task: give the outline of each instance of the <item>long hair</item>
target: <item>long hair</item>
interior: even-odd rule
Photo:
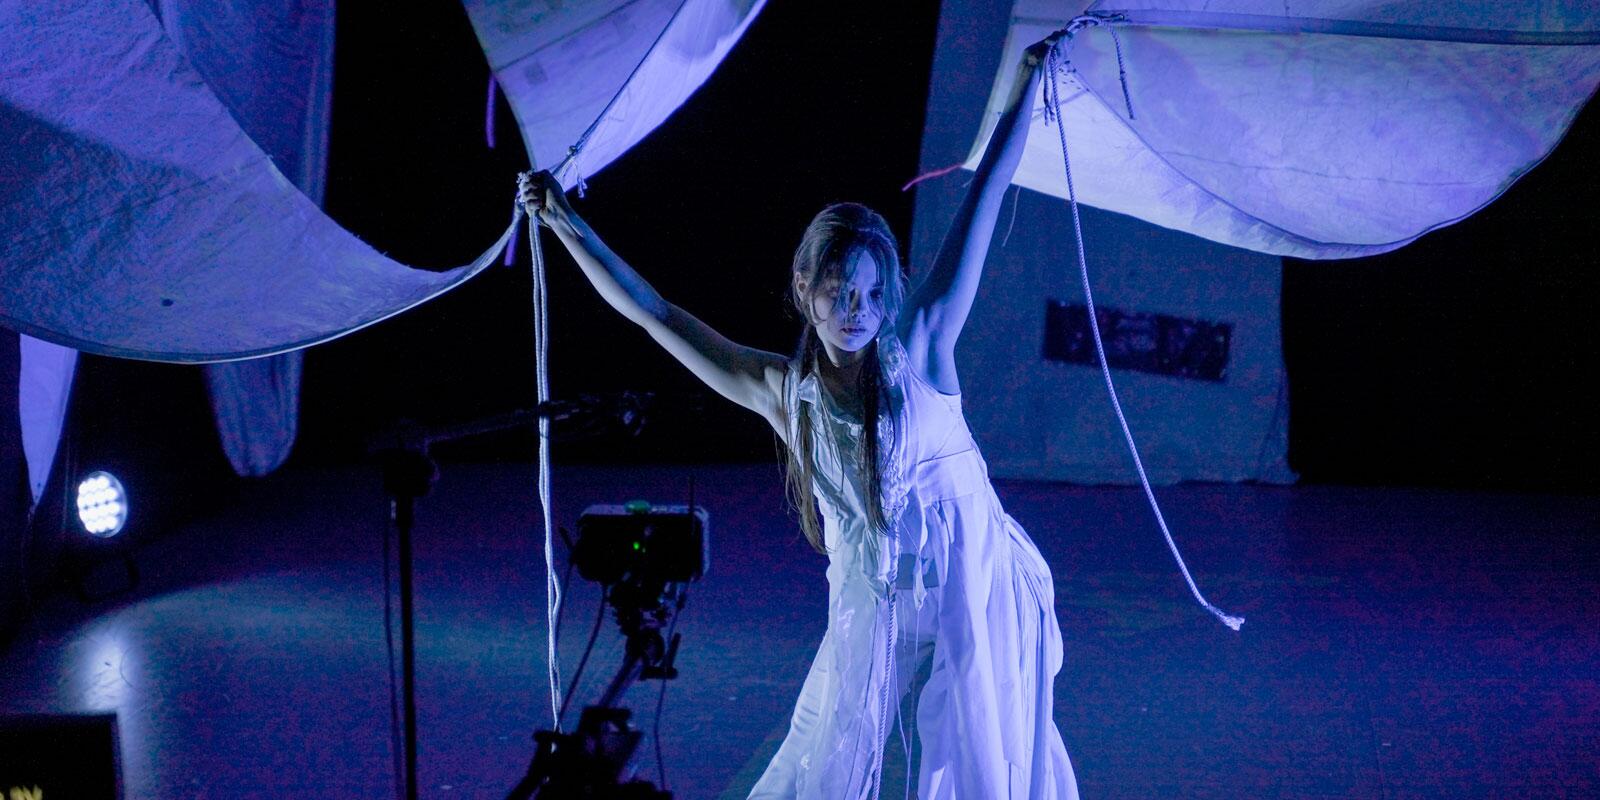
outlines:
[[[861,475],[867,476],[866,501],[869,527],[878,532],[887,532],[888,524],[883,508],[878,419],[884,393],[880,343],[892,336],[906,293],[895,237],[881,215],[858,203],[840,203],[827,206],[809,224],[794,255],[789,295],[804,324],[794,358],[793,376],[796,380],[816,369],[821,346],[811,319],[812,301],[824,282],[848,280],[847,269],[858,252],[868,253],[877,265],[882,285],[883,323],[878,335],[870,344],[855,387],[864,411],[862,439],[854,454]],[[814,498],[816,462],[811,439],[815,424],[806,404],[796,401],[793,408],[785,408],[785,417],[794,421],[785,455],[787,493],[799,516],[804,536],[817,551],[827,552]],[[802,279],[808,289],[804,295],[799,291],[797,277]]]

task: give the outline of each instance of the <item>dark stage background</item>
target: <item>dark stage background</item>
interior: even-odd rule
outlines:
[[[1285,262],[1283,295],[1284,347],[1291,383],[1291,463],[1307,482],[1593,492],[1594,408],[1595,215],[1600,197],[1592,179],[1600,122],[1590,107],[1552,157],[1481,214],[1390,255],[1351,262]],[[782,298],[792,249],[812,213],[831,200],[858,200],[880,209],[905,240],[913,197],[898,188],[915,174],[937,14],[935,4],[773,1],[707,85],[645,142],[590,181],[578,207],[610,243],[666,295],[739,342],[788,351],[799,327]],[[442,269],[471,259],[504,227],[516,173],[526,162],[507,105],[499,104],[498,150],[483,142],[486,67],[464,14],[456,4],[345,4],[340,9],[328,209],[346,227],[402,262]],[[425,308],[307,352],[300,438],[291,466],[360,461],[366,438],[404,418],[431,425],[531,405],[534,381],[526,246],[517,268],[497,268]],[[557,462],[711,462],[773,459],[775,440],[763,423],[702,389],[639,332],[603,305],[565,256],[551,250],[552,390],[557,397],[625,389],[657,391],[663,400],[642,436],[561,443]],[[225,475],[198,369],[85,358],[77,387],[75,452],[85,461],[120,452],[133,469],[168,475]],[[441,451],[458,459],[528,459],[535,450],[532,436],[511,433]]]

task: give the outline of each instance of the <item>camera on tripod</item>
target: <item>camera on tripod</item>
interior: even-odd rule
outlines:
[[[709,567],[708,518],[703,508],[691,510],[685,505],[652,505],[641,500],[622,505],[591,505],[581,514],[578,521],[578,536],[571,556],[573,565],[586,580],[605,585],[628,582],[665,583],[698,581]]]
[[[700,579],[709,567],[709,519],[704,509],[687,505],[656,505],[636,500],[624,505],[592,505],[579,516],[577,540],[571,546],[571,564],[583,578],[602,585],[604,602],[612,608],[626,641],[624,662],[598,703],[585,708],[573,732],[539,731],[534,736],[537,748],[525,778],[509,793],[510,800],[536,797],[558,800],[569,798],[634,798],[641,800],[667,800],[671,794],[645,781],[623,779],[643,734],[629,725],[630,712],[618,704],[622,695],[636,680],[669,680],[678,676],[674,664],[681,635],[664,636],[686,601],[687,584]]]

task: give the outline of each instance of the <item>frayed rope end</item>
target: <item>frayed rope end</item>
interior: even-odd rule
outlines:
[[[1210,610],[1221,622],[1234,631],[1240,631],[1245,621],[1244,617],[1230,615],[1212,607]]]

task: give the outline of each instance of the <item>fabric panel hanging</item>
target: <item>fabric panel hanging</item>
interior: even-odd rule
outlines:
[[[569,188],[602,169],[652,131],[705,82],[764,6],[765,0],[619,0],[543,4],[533,9],[518,0],[465,0],[466,9],[492,69],[513,110],[534,168],[554,169]]]
[[[439,273],[412,269],[382,256],[328,219],[245,133],[140,0],[75,0],[46,4],[2,0],[0,9],[0,131],[9,142],[0,187],[0,320],[24,333],[92,353],[162,361],[209,362],[273,355],[335,338],[410,308],[456,285],[492,262],[511,230],[470,265]]]
[[[0,0],[0,130],[14,143],[0,180],[0,319],[19,331],[79,349],[114,356],[183,362],[227,361],[288,352],[349,333],[430,299],[483,269],[505,245],[510,231],[472,264],[444,272],[415,271],[382,256],[328,220],[244,131],[139,0],[39,4]],[[564,164],[568,182],[597,171],[645,136],[705,80],[760,9],[759,0],[729,2],[639,0],[530,8],[516,2],[466,4],[538,165]]]
[[[320,206],[325,184],[333,81],[335,13],[333,1],[261,0],[246,4],[222,0],[161,0],[156,8],[165,32],[247,133],[301,192]],[[297,431],[302,352],[296,351],[266,358],[204,366],[211,408],[222,448],[235,472],[242,476],[264,476],[280,466],[290,454]]]
[[[1102,0],[1089,9],[1103,23],[1082,29],[1070,42],[1063,110],[1080,201],[1178,230],[1260,252],[1314,259],[1348,258],[1394,250],[1433,229],[1459,221],[1493,200],[1550,152],[1600,81],[1600,6],[1576,1],[1531,4],[1401,2],[1206,2]],[[1062,0],[1018,0],[985,121],[966,165],[976,165],[1013,75],[1009,68],[1023,48],[1080,15],[1083,6]],[[1066,194],[1055,138],[1039,117],[1014,183],[1058,197]]]
[[[1288,404],[1279,323],[1281,258],[1219,245],[1118,214],[1085,207],[1083,217],[1091,273],[1112,370],[1152,481],[1163,485],[1187,480],[1293,482],[1287,459]],[[984,271],[983,285],[956,350],[967,418],[995,477],[1137,485],[1138,478],[1110,407],[1088,332],[1085,301],[1076,270],[1071,213],[1065,202],[1021,188],[1007,193]],[[923,171],[960,159],[970,145],[1006,33],[1006,0],[957,0],[943,5],[923,138]],[[918,183],[910,248],[913,279],[932,262],[967,187],[959,174]],[[1058,176],[1063,168],[1054,128],[1030,130],[1028,148],[1049,145]]]

